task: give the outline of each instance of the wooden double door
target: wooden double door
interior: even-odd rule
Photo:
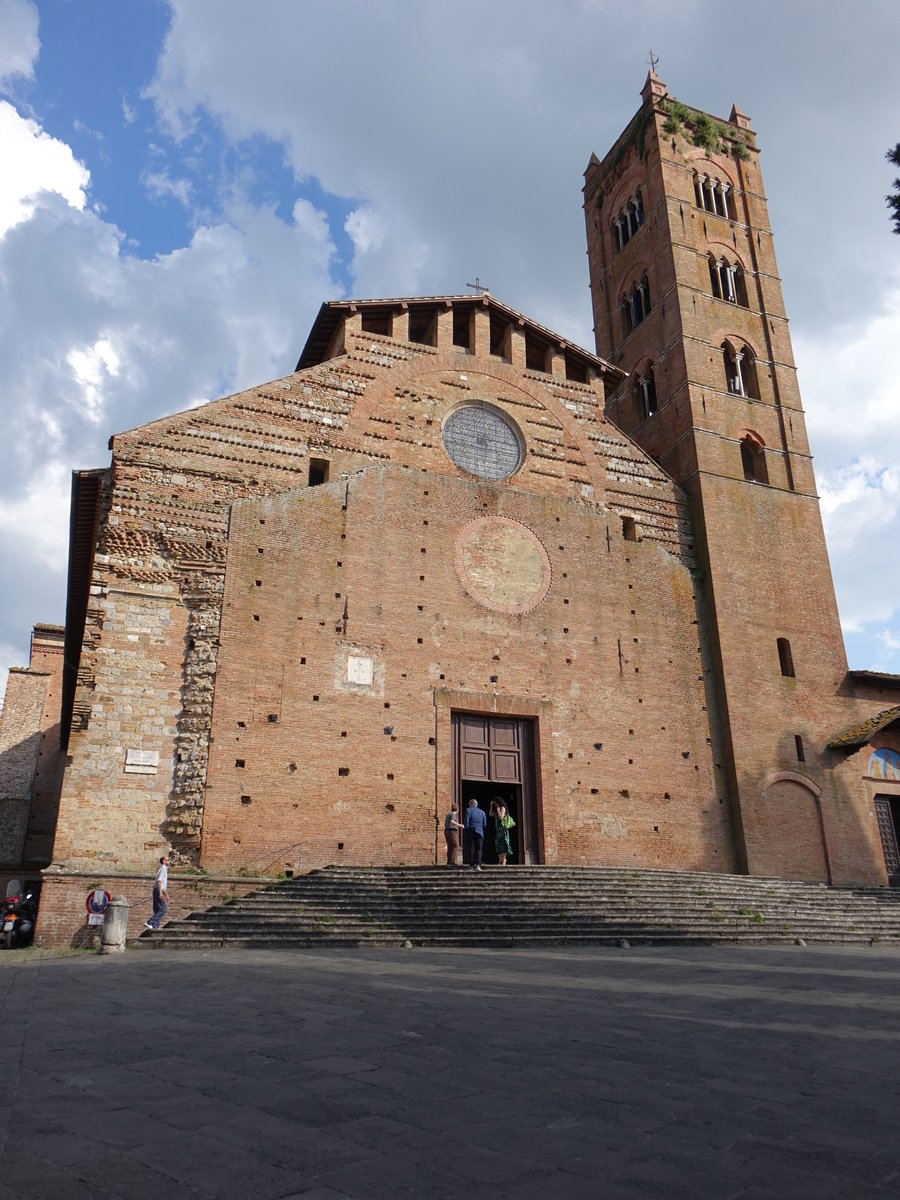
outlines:
[[[489,813],[491,800],[497,797],[501,798],[517,824],[511,831],[512,863],[537,863],[541,862],[534,721],[526,718],[454,712],[451,720],[453,743],[454,793],[463,819],[470,800],[474,798],[485,813]],[[497,863],[492,826],[489,822],[484,845],[484,862]]]
[[[890,887],[900,887],[900,797],[890,795],[876,795],[874,799],[875,809]]]

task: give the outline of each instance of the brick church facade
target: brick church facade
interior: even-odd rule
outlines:
[[[900,881],[900,676],[847,669],[753,132],[736,107],[726,123],[674,102],[651,73],[638,112],[603,162],[592,155],[583,188],[597,352],[580,349],[488,294],[324,303],[293,374],[112,437],[109,469],[74,472],[66,630],[38,626],[31,669],[13,674],[0,729],[0,870],[44,871],[39,935],[49,944],[78,940],[89,885],[127,894],[142,913],[159,854],[172,854],[175,912],[210,902],[256,877],[329,864],[428,864],[443,860],[442,819],[451,802],[502,795],[516,818],[516,862],[719,871],[882,886]]]

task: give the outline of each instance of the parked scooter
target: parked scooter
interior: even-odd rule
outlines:
[[[8,949],[27,946],[31,943],[34,933],[36,914],[36,906],[33,893],[26,890],[21,880],[13,879],[7,884],[5,901],[3,903],[0,930],[3,945]]]

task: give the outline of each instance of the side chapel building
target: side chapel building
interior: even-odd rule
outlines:
[[[171,852],[174,876],[245,877],[336,863],[427,864],[442,859],[441,819],[452,801],[503,795],[517,820],[516,861],[745,872],[835,883],[900,884],[900,676],[847,669],[754,135],[737,106],[726,123],[674,102],[651,72],[637,113],[603,161],[590,157],[583,194],[597,352],[584,351],[488,294],[323,303],[293,374],[112,437],[109,468],[74,472],[66,629],[36,627],[32,668],[11,674],[0,745],[0,868],[44,871],[39,936],[66,944],[84,923],[84,893],[97,882],[129,895],[142,913],[159,854]]]

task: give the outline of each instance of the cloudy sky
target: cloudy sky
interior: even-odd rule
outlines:
[[[725,118],[734,100],[750,115],[763,152],[763,170],[851,666],[900,671],[900,239],[892,234],[884,201],[894,173],[883,154],[900,139],[894,56],[900,37],[900,4],[873,0],[825,5],[819,0],[681,0],[679,5],[643,0],[318,0],[0,0],[0,595],[0,665],[24,665],[33,621],[63,622],[70,471],[107,464],[110,433],[290,371],[323,298],[461,292],[476,275],[501,299],[590,348],[590,312],[580,188],[590,152],[603,154],[636,110],[651,45],[672,95]]]

